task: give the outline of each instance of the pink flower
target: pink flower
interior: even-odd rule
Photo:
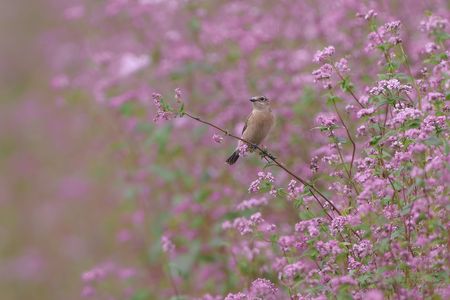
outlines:
[[[365,19],[364,20],[368,21],[372,19],[376,18],[376,17],[378,14],[372,9],[370,10],[364,15],[361,16]]]
[[[224,300],[248,300],[248,296],[245,294],[241,292],[239,292],[235,294],[230,293],[226,296]]]
[[[444,101],[445,98],[443,94],[438,92],[431,92],[427,94],[426,99],[431,102],[442,101]]]
[[[249,146],[245,143],[239,143],[238,149],[239,153],[240,156],[244,156],[248,153],[249,149]]]
[[[357,118],[361,118],[367,116],[368,116],[374,113],[375,109],[374,107],[370,107],[368,108],[362,109],[357,112]]]
[[[172,114],[168,111],[166,109],[163,105],[162,102],[162,97],[161,95],[157,93],[153,93],[152,96],[153,101],[157,109],[157,112],[155,117],[154,118],[154,122],[158,122],[160,120],[170,120],[172,116]]]
[[[316,118],[316,123],[317,123],[322,126],[330,128],[334,127],[337,123],[337,119],[335,115],[333,114],[328,114],[320,113]]]
[[[95,289],[91,286],[84,286],[81,293],[81,297],[86,298],[87,298],[91,297],[95,295]]]
[[[288,200],[292,201],[293,200],[298,197],[302,189],[302,187],[295,186],[297,185],[297,182],[295,180],[291,180],[288,185]]]
[[[250,192],[255,192],[259,191],[261,183],[264,181],[266,181],[270,183],[272,183],[274,182],[274,178],[271,172],[263,173],[265,172],[258,172],[258,178],[251,183],[250,186],[248,190]]]
[[[379,290],[373,289],[368,291],[364,294],[363,299],[368,300],[383,300],[385,299],[383,294],[384,293]]]
[[[330,89],[331,87],[331,77],[333,70],[333,66],[327,63],[322,66],[318,69],[312,72],[312,75],[314,75],[314,82],[318,82],[322,83],[323,88],[326,89]]]
[[[338,288],[342,285],[357,285],[357,281],[353,279],[350,275],[344,275],[346,276],[336,277],[331,279],[330,284],[333,290],[338,290]]]
[[[337,216],[331,221],[330,230],[333,235],[335,235],[338,233],[342,232],[344,229],[344,227],[347,223],[347,217],[345,216]]]
[[[339,242],[335,240],[331,240],[326,242],[321,241],[317,241],[315,247],[316,245],[316,248],[322,256],[325,256],[330,254],[335,256],[342,252],[342,250],[339,246]]]
[[[357,244],[353,245],[353,247],[352,249],[356,255],[360,258],[363,258],[370,254],[370,253],[372,249],[372,243],[368,240],[363,240]]]
[[[272,282],[266,279],[259,278],[254,281],[253,281],[251,285],[250,292],[251,296],[255,298],[256,299],[273,299],[275,300],[274,296],[278,293],[278,290]]]
[[[242,201],[237,207],[237,209],[242,211],[244,210],[253,208],[266,205],[268,204],[268,200],[266,197],[262,197],[260,198],[252,198],[248,200]]]
[[[94,281],[101,280],[107,275],[108,271],[108,270],[102,267],[97,267],[83,273],[82,276],[82,280],[86,283],[92,282]]]
[[[179,101],[181,100],[182,96],[182,92],[180,88],[176,88],[175,91],[175,99]]]
[[[400,29],[401,23],[400,21],[391,21],[393,22],[389,22],[384,25],[384,29],[387,31],[396,32]]]
[[[319,235],[320,234],[319,225],[322,221],[320,218],[316,218],[314,219],[298,222],[295,226],[295,231],[298,232],[302,232],[306,229],[311,237],[315,237]]]
[[[423,49],[423,52],[427,54],[431,54],[437,52],[435,51],[439,50],[439,46],[437,45],[433,42],[430,42],[426,43]]]
[[[147,54],[143,54],[139,55],[131,53],[124,53],[120,59],[119,64],[118,75],[121,77],[127,77],[143,69],[149,65],[150,63],[150,59]]]
[[[282,272],[279,273],[279,278],[284,280],[285,279],[289,281],[292,281],[296,276],[296,275],[300,273],[304,270],[306,266],[305,265],[302,261],[298,261],[298,262],[293,263],[285,266],[282,271]]]
[[[214,142],[215,142],[219,144],[223,142],[223,137],[219,136],[221,135],[213,134],[212,138]]]
[[[82,5],[76,5],[65,9],[63,15],[66,20],[72,20],[74,21],[83,17],[85,13],[85,7]]]
[[[278,244],[281,249],[286,252],[289,251],[290,248],[293,247],[296,241],[296,238],[293,236],[281,236],[278,240]]]
[[[345,58],[341,58],[335,65],[339,72],[343,73],[347,73],[351,70],[350,69],[348,66],[348,62]]]
[[[174,253],[175,249],[175,245],[172,242],[168,236],[164,235],[161,238],[161,245],[164,253],[165,252],[166,254],[170,254]]]
[[[330,46],[326,47],[322,50],[317,51],[314,56],[313,61],[317,63],[322,62],[322,63],[327,61],[334,53],[335,52],[335,48],[333,46]]]
[[[430,33],[436,30],[443,30],[447,27],[448,23],[449,23],[447,19],[439,16],[433,15],[431,15],[425,20],[420,23],[420,26],[421,30]]]
[[[389,80],[382,80],[377,83],[377,86],[369,90],[369,94],[374,96],[383,94],[384,92],[389,91],[394,92],[392,91],[401,92],[410,92],[412,88],[408,85],[402,85],[398,79],[391,79]]]
[[[389,124],[393,125],[402,124],[408,120],[418,119],[422,116],[422,112],[417,109],[413,108],[405,108],[403,109],[394,109],[394,116],[389,122]]]
[[[262,217],[260,212],[257,212],[248,218],[242,217],[234,219],[233,222],[225,221],[222,225],[222,229],[229,229],[233,228],[237,230],[238,230],[241,235],[245,235],[253,232],[256,226],[265,222],[263,218]]]

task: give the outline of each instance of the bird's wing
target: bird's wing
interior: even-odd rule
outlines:
[[[248,121],[252,115],[252,113],[250,113],[245,122],[244,128],[243,128],[242,133],[242,135],[245,131],[247,127]]]

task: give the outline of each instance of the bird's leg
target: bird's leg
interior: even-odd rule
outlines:
[[[267,157],[273,160],[277,159],[273,155],[269,153],[267,148],[266,146],[262,146],[262,151],[260,151],[260,154],[262,158]]]

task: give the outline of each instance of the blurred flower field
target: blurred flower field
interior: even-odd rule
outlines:
[[[449,81],[450,7],[448,1],[262,0],[100,0],[43,0],[0,4],[0,57],[0,299],[200,299],[204,300],[271,299],[450,299],[449,209],[450,155],[449,132]],[[252,106],[248,99],[258,94],[269,97],[277,122],[264,144],[270,154],[249,153],[232,166],[224,163],[238,142],[224,132],[239,136]]]

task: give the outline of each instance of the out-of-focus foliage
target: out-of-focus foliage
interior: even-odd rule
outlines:
[[[40,29],[21,30],[34,38],[33,42],[5,49],[16,55],[17,65],[26,65],[16,78],[7,72],[11,89],[5,98],[23,99],[20,104],[10,100],[6,106],[2,160],[5,165],[5,220],[14,230],[5,231],[4,277],[6,293],[29,298],[38,291],[43,298],[61,298],[60,294],[47,289],[53,284],[68,288],[69,297],[100,299],[278,299],[349,298],[362,299],[448,297],[448,198],[449,164],[448,123],[448,78],[449,8],[446,1],[263,1],[154,0],[48,1],[39,6]],[[335,211],[322,196],[315,200],[313,193],[280,169],[266,164],[258,155],[249,155],[230,168],[224,161],[237,144],[211,128],[182,116],[183,109],[239,135],[244,121],[251,108],[248,97],[262,94],[271,98],[278,122],[266,143],[272,153],[298,175],[311,181],[340,212]],[[36,277],[23,278],[21,263],[35,271]],[[31,50],[39,53],[38,67],[29,64]],[[177,118],[168,106],[178,108],[183,107]],[[8,69],[19,70],[12,61],[5,62]],[[65,257],[65,246],[72,256]]]

